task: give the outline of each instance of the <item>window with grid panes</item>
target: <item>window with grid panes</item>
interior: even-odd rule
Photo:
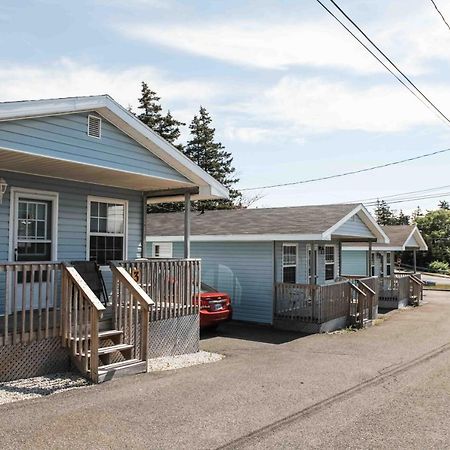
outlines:
[[[88,205],[90,214],[89,223],[89,260],[95,261],[102,266],[113,260],[123,260],[124,256],[126,220],[126,202],[112,201],[90,200]]]

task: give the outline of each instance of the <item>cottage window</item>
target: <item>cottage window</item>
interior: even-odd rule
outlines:
[[[388,252],[386,254],[386,276],[390,276],[391,274],[391,254],[392,253]]]
[[[120,200],[108,199],[90,198],[88,202],[89,219],[88,228],[89,242],[88,253],[88,259],[96,262],[102,266],[113,260],[124,260],[125,254],[127,219],[127,202]]]
[[[282,265],[282,277],[284,283],[296,283],[297,259],[297,244],[283,244]]]
[[[153,254],[152,256],[156,258],[172,258],[173,254],[173,247],[171,242],[161,242],[159,243],[153,243]]]
[[[326,245],[325,248],[325,281],[329,281],[334,280],[335,276],[335,267],[336,263],[335,258],[335,247],[331,245]]]
[[[371,276],[375,276],[375,253],[371,253]]]

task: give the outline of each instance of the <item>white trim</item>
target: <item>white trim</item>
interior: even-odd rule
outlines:
[[[226,241],[230,242],[237,241],[330,241],[330,239],[324,239],[323,235],[319,234],[244,234],[240,235],[236,234],[237,235],[191,235],[190,241],[205,242],[209,242]],[[146,242],[158,241],[165,242],[171,241],[174,242],[179,242],[183,241],[183,236],[179,235],[174,235],[170,236],[146,236]]]
[[[102,134],[102,118],[98,116],[92,114],[88,114],[87,121],[87,136],[92,138],[99,139],[100,141]],[[99,136],[94,136],[89,133],[90,129],[90,124],[91,118],[98,119],[99,121]]]
[[[287,242],[283,242],[282,244],[281,261],[281,279],[284,284],[284,268],[287,267],[295,267],[295,279],[294,283],[297,283],[298,280],[297,280],[299,261],[298,243]],[[295,249],[295,264],[284,264],[284,248],[286,247],[294,247]]]
[[[194,183],[200,186],[204,186],[210,193],[212,197],[229,198],[228,189],[207,173],[187,157],[144,124],[136,117],[106,94],[97,96],[64,98],[2,103],[0,105],[0,120],[10,120],[52,115],[68,114],[78,112],[95,111],[118,128]]]
[[[372,250],[375,251],[404,251],[403,247],[395,246],[387,246],[379,247],[375,244],[372,245]],[[343,251],[368,251],[368,246],[347,246],[343,245]]]
[[[324,282],[327,283],[332,283],[337,278],[338,270],[338,262],[337,249],[337,245],[335,244],[325,244],[324,247]],[[326,258],[326,248],[328,247],[332,247],[333,249],[334,258],[333,263],[334,268],[333,273],[333,279],[327,280],[326,277],[326,267],[327,263]]]
[[[124,205],[124,229],[123,233],[124,241],[123,258],[125,261],[128,257],[128,200],[116,198],[103,197],[97,196],[87,196],[87,203],[86,210],[87,214],[86,241],[86,252],[85,256],[87,261],[91,260],[90,259],[90,234],[91,236],[90,227],[90,202],[113,203],[120,204]],[[121,232],[117,234],[109,233],[106,234],[102,233],[93,233],[96,235],[118,236],[122,236]]]
[[[305,283],[310,285],[312,281],[310,275],[310,257],[309,253],[312,249],[313,248],[316,253],[315,258],[315,263],[316,267],[315,274],[316,282],[320,281],[319,280],[319,252],[318,247],[314,244],[306,244],[306,271],[305,275],[306,279]]]
[[[359,204],[350,212],[343,218],[334,225],[324,232],[325,236],[329,235],[331,240],[331,235],[335,231],[352,217],[356,214],[369,229],[374,235],[377,239],[377,242],[384,243],[389,243],[390,241],[388,237],[382,229],[365,207],[361,204]]]
[[[51,201],[52,203],[52,237],[51,235],[52,248],[51,261],[57,261],[58,247],[58,228],[59,206],[59,192],[47,191],[34,189],[17,187],[10,187],[10,205],[9,228],[9,244],[8,257],[9,261],[15,261],[15,253],[14,244],[16,240],[15,232],[15,223],[16,205],[18,197],[21,195],[31,199]]]
[[[418,250],[424,251],[428,251],[428,247],[419,230],[417,226],[414,226],[413,230],[405,241],[404,246],[403,244],[404,250],[406,249],[406,245],[410,238],[414,237],[419,246]]]

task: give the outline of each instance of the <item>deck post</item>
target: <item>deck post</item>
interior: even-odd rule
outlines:
[[[186,259],[190,258],[190,199],[191,195],[190,192],[186,192],[185,195],[185,203],[184,226],[184,258]]]
[[[342,275],[342,241],[339,241],[338,248],[338,256],[339,260],[338,265],[338,273],[339,279]]]
[[[415,248],[413,251],[413,270],[415,274],[417,271],[417,251]]]
[[[369,241],[368,245],[368,249],[367,266],[367,276],[370,277],[372,276],[371,270],[372,264],[372,243],[373,242]]]
[[[145,194],[143,194],[142,211],[143,216],[142,217],[142,238],[141,236],[142,242],[141,257],[146,259],[147,255],[146,233],[147,221],[147,198]]]

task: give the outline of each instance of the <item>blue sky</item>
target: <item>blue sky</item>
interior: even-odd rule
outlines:
[[[337,25],[314,0],[289,1],[269,0],[247,1],[101,0],[66,2],[51,0],[20,1],[3,0],[0,5],[0,24],[2,43],[0,58],[0,101],[108,93],[125,106],[136,106],[141,80],[145,80],[161,95],[163,108],[169,108],[177,118],[189,122],[201,104],[211,112],[218,137],[233,154],[241,188],[301,180],[365,167],[450,147],[450,129],[420,103]],[[343,0],[339,3],[446,114],[450,115],[450,33],[428,0],[407,0],[393,1]],[[323,182],[263,191],[257,206],[280,206],[360,200],[450,184],[450,157],[450,153],[394,167]],[[423,209],[434,207],[438,200],[432,199],[392,205],[409,211],[419,203]],[[450,20],[450,1],[437,0],[442,11]]]

